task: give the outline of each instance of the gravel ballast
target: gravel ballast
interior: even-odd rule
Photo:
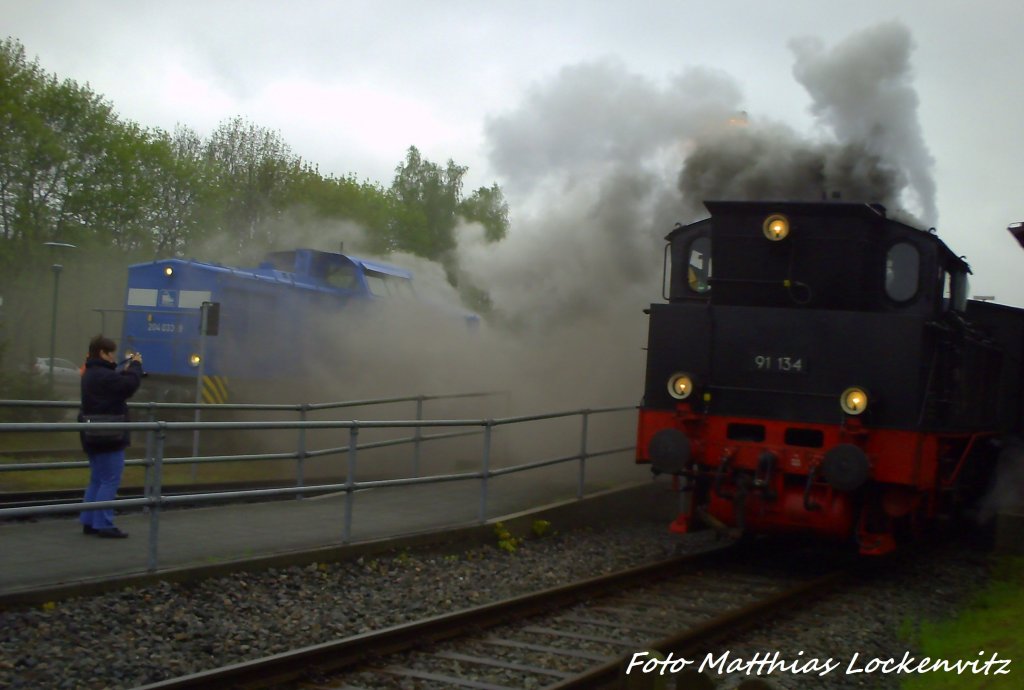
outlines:
[[[541,538],[527,538],[510,553],[494,545],[457,553],[405,552],[381,557],[243,573],[191,583],[162,583],[24,609],[0,612],[0,688],[127,688],[331,640],[505,598],[636,565],[669,555],[678,542],[666,534],[664,525],[641,520],[598,529],[560,532],[556,524]],[[774,623],[727,647],[734,658],[777,649],[786,658],[825,656],[847,660],[855,652],[872,656],[901,656],[909,643],[898,636],[908,621],[946,616],[985,576],[984,559],[951,548],[940,562],[911,563],[889,578],[881,576],[853,587],[840,604],[828,604]],[[845,676],[838,673],[824,678],[783,674],[769,677],[781,687],[898,688],[897,676]],[[708,548],[712,535],[703,532],[684,542],[684,550]]]

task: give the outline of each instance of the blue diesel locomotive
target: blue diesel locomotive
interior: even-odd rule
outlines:
[[[181,259],[166,259],[129,266],[122,339],[123,349],[143,352],[151,400],[193,402],[197,379],[202,372],[202,402],[225,402],[236,397],[229,394],[229,382],[277,379],[302,375],[302,343],[317,343],[317,334],[328,328],[344,329],[344,320],[375,309],[375,300],[413,296],[412,273],[402,268],[345,254],[306,249],[270,253],[256,268],[235,268],[216,263]],[[207,326],[204,334],[200,332],[205,302]]]

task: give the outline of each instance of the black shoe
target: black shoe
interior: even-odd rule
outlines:
[[[97,534],[98,530],[92,527],[87,525],[83,525],[82,530],[83,534],[88,535],[92,535]]]
[[[96,535],[102,538],[121,539],[128,538],[128,534],[115,527],[96,530]]]

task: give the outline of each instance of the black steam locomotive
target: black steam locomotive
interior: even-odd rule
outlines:
[[[689,499],[670,529],[685,533],[697,522],[748,533],[811,533],[837,539],[856,539],[862,554],[882,554],[895,548],[897,534],[916,531],[937,515],[966,506],[986,489],[1002,435],[1024,429],[1022,401],[1024,310],[968,299],[968,266],[935,235],[890,218],[882,206],[841,202],[717,202],[705,203],[711,217],[676,229],[668,236],[667,303],[651,305],[645,390],[639,418],[637,460],[670,475]]]

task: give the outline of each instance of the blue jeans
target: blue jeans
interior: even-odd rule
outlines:
[[[89,453],[90,473],[90,481],[85,492],[84,502],[106,501],[114,499],[122,477],[125,461],[125,450],[121,450]],[[97,529],[109,529],[114,527],[112,509],[84,511],[80,513],[80,521],[83,525]]]

